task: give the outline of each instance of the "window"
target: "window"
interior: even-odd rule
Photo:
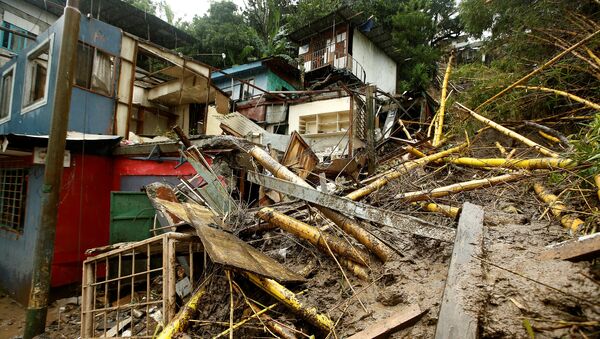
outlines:
[[[0,85],[0,123],[10,120],[10,116],[12,103],[12,97],[14,85],[14,77],[16,64],[10,68],[3,73],[1,78]]]
[[[24,225],[28,170],[24,168],[0,168],[0,228],[2,228],[21,233],[23,230]]]
[[[75,85],[108,96],[113,95],[114,73],[114,65],[115,57],[101,51],[93,47],[80,42],[78,46],[78,65],[76,69],[75,80]]]
[[[26,38],[8,31],[0,30],[0,39],[1,47],[9,50],[14,52],[18,52],[27,47],[29,40]],[[2,21],[2,26],[10,30],[21,33],[28,34],[29,32],[23,29],[8,22]]]
[[[49,78],[48,66],[51,65],[51,53],[53,42],[52,35],[50,38],[28,54],[27,59],[26,72],[23,106],[25,110],[22,113],[26,112],[44,105],[47,101],[47,97]]]

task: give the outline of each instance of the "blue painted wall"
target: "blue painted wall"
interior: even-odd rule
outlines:
[[[44,171],[44,167],[40,165],[35,165],[29,168],[28,176],[27,199],[27,206],[23,234],[17,235],[0,229],[0,285],[5,289],[18,301],[25,304],[29,296],[31,278],[33,263],[33,254],[38,235],[41,207],[41,192],[40,188],[43,183]]]
[[[16,133],[42,135],[48,135],[51,118],[51,111],[54,100],[54,92],[56,85],[56,76],[59,48],[62,39],[61,34],[64,20],[61,16],[48,30],[37,37],[36,42],[32,43],[17,56],[0,68],[1,73],[16,64],[15,81],[11,109],[10,120],[0,124],[0,134]],[[73,87],[69,123],[69,130],[95,134],[112,134],[116,97],[116,89],[112,97],[108,97],[90,92],[86,90]],[[49,74],[50,78],[46,104],[30,111],[24,112],[23,105],[24,77],[26,73],[27,53],[33,50],[46,40],[49,36],[53,37]],[[115,56],[120,54],[121,39],[122,33],[120,29],[97,20],[81,17],[79,40]],[[115,72],[114,80],[115,88],[119,73]],[[114,66],[118,70],[118,57]]]
[[[61,42],[61,34],[64,21],[62,17],[47,30],[36,38],[36,42],[31,44],[16,57],[1,68],[0,73],[16,64],[16,71],[10,120],[0,124],[0,134],[16,133],[40,135],[47,135],[49,131],[52,105],[55,99],[54,94],[59,47]],[[0,229],[0,284],[20,302],[25,303],[29,295],[33,261],[32,257],[39,229],[41,202],[41,189],[43,182],[44,166],[34,165],[29,169],[26,203],[26,213],[23,233],[19,235]],[[68,130],[98,134],[112,134],[116,95],[108,97],[78,88],[73,88]],[[52,34],[53,36],[51,63],[49,67],[50,82],[47,91],[47,101],[45,105],[22,114],[22,104],[27,53],[46,40]],[[120,54],[121,39],[122,33],[120,29],[94,19],[81,18],[79,39],[108,53],[116,56]],[[119,73],[115,73],[115,88]],[[117,57],[114,68],[119,69]]]

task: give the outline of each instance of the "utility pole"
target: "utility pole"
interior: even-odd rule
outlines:
[[[53,258],[60,193],[64,155],[74,73],[77,57],[77,49],[80,21],[79,0],[67,0],[65,8],[61,42],[58,54],[58,66],[55,81],[55,90],[52,111],[52,117],[49,135],[42,193],[42,209],[40,227],[34,254],[32,281],[25,326],[24,339],[30,339],[45,332],[51,277],[51,266]],[[51,64],[47,66],[49,72]]]

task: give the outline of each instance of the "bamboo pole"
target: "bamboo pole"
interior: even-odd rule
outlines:
[[[483,179],[481,179],[458,183],[430,190],[426,190],[404,193],[396,195],[395,198],[404,201],[410,202],[415,201],[419,201],[441,197],[461,192],[492,186],[498,184],[506,183],[522,179],[526,177],[526,175],[522,173],[514,173]]]
[[[445,110],[447,97],[447,88],[449,80],[454,53],[452,52],[449,58],[447,66],[444,77],[441,94],[440,103],[439,114],[438,118],[436,122],[436,128],[434,132],[433,142],[432,143],[434,147],[439,147],[443,131],[444,119]]]
[[[566,228],[570,229],[572,232],[576,232],[584,222],[584,221],[578,218],[573,214],[564,214],[567,208],[565,204],[555,195],[548,192],[540,183],[534,183],[534,191],[542,201],[549,205],[552,215],[559,220],[562,225]]]
[[[272,279],[264,278],[249,272],[244,272],[251,282],[268,293],[295,313],[299,315],[314,326],[325,332],[330,332],[334,327],[333,321],[326,315],[318,313],[317,309],[313,307],[308,307],[302,304],[294,293]]]
[[[600,174],[598,174],[594,176],[594,180],[597,188],[598,189],[597,192],[598,198],[600,201]]]
[[[468,145],[464,143],[460,145],[444,151],[411,161],[406,162],[402,164],[400,169],[392,171],[386,174],[365,186],[350,193],[345,196],[348,199],[356,201],[378,190],[391,181],[400,177],[409,171],[432,162],[443,158],[462,149]]]
[[[457,103],[460,108],[466,111],[472,116],[476,119],[485,124],[495,129],[501,133],[505,135],[521,142],[533,148],[537,151],[547,156],[558,158],[559,154],[556,153],[543,146],[538,144],[531,140],[501,125],[478,114],[472,110],[461,104]]]
[[[568,98],[572,100],[583,104],[593,109],[600,111],[600,104],[595,103],[580,97],[567,92],[550,88],[538,86],[517,86],[515,87],[530,90],[536,90],[553,93],[557,95],[563,96]]]
[[[345,267],[355,275],[359,278],[363,280],[368,280],[368,273],[367,268],[364,267],[364,266],[354,262],[354,261],[343,258],[338,259],[338,260],[341,265]]]
[[[426,154],[424,153],[412,146],[409,145],[405,148],[407,152],[418,158],[421,158],[426,157]]]
[[[180,333],[186,330],[190,320],[194,315],[197,311],[200,299],[203,297],[206,292],[206,288],[208,280],[206,280],[197,290],[183,307],[165,328],[160,333],[157,338],[160,339],[169,339],[173,338],[176,334]]]
[[[496,148],[497,147],[501,154],[502,155],[506,157],[508,152],[507,152],[505,147],[501,145],[497,140],[495,143]]]
[[[419,205],[424,209],[427,211],[436,213],[440,213],[452,218],[456,218],[460,212],[460,208],[454,207],[452,206],[435,203],[429,202],[421,202]]]
[[[368,263],[368,254],[363,251],[353,247],[336,237],[328,234],[322,233],[316,228],[277,211],[269,207],[264,207],[258,211],[256,215],[263,220],[277,226],[286,231],[308,241],[328,254],[327,245],[331,248],[334,253],[360,263]]]
[[[316,208],[343,230],[354,238],[377,256],[383,262],[387,261],[392,255],[391,250],[377,238],[363,228],[355,221],[337,212],[320,206]],[[254,146],[249,153],[264,167],[272,173],[278,178],[289,181],[300,186],[312,188],[306,181],[275,160],[266,152],[259,147]]]
[[[547,140],[553,143],[557,144],[561,143],[561,140],[558,138],[546,133],[546,132],[539,130],[538,129],[538,134]]]
[[[279,323],[273,319],[267,314],[263,313],[258,316],[258,317],[263,325],[268,328],[268,330],[280,338],[285,339],[296,339],[297,337],[290,329],[283,326]],[[249,300],[248,299],[247,304],[254,314],[258,314],[261,309],[256,304]]]
[[[485,106],[494,101],[508,92],[512,89],[521,84],[525,82],[534,76],[539,73],[544,69],[550,66],[555,63],[565,55],[569,53],[588,41],[598,34],[600,30],[598,30],[593,33],[587,36],[575,44],[560,53],[538,68],[528,74],[490,98],[475,108],[475,111],[478,111]]]
[[[558,158],[545,158],[523,159],[488,158],[480,158],[460,157],[462,158],[445,159],[446,162],[458,165],[474,167],[497,167],[513,169],[529,169],[527,170],[542,169],[571,168],[577,164],[570,159]]]

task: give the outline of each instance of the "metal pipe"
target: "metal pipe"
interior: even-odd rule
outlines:
[[[40,220],[40,226],[34,254],[30,297],[26,317],[24,339],[30,339],[45,332],[45,328],[51,277],[51,267],[54,254],[54,248],[60,193],[66,137],[75,65],[77,61],[77,46],[80,22],[79,0],[68,0],[64,12],[64,22],[61,42],[58,55],[58,64],[55,81],[56,81],[49,138],[44,177],[44,182],[41,193],[42,197],[42,210]]]

